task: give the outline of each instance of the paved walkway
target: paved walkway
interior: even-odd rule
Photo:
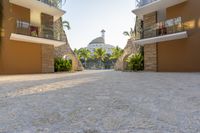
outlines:
[[[83,71],[85,72],[36,75],[4,76],[0,76],[0,133],[200,133],[200,73],[145,73],[143,72],[135,73],[107,71]]]

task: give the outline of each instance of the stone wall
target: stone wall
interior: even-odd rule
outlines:
[[[118,70],[122,71],[126,70],[127,66],[127,65],[126,61],[128,57],[132,54],[133,54],[139,50],[139,46],[133,43],[131,39],[129,39],[125,48],[124,47],[124,51],[122,55],[117,61],[114,68],[116,69],[114,70]]]
[[[144,48],[144,67],[145,71],[157,71],[157,45],[155,44],[151,44],[153,45],[145,45]],[[135,53],[139,51],[140,46],[133,43],[131,39],[129,39],[125,48],[124,51],[123,55],[118,59],[115,65],[115,70],[122,70],[122,71],[126,69],[127,65],[126,60],[130,55]],[[143,24],[143,37],[138,38],[136,37],[138,39],[147,38],[156,36],[157,32],[156,30],[152,30],[153,27],[152,26],[156,24],[157,20],[157,12],[154,12],[146,15],[144,15]],[[139,24],[135,25],[138,26],[140,25],[139,20],[135,22]],[[137,26],[136,29],[137,31]]]
[[[58,40],[66,41],[66,35],[64,30],[63,29],[62,19],[58,19],[58,20],[54,22],[54,38]]]
[[[79,61],[77,57],[70,47],[68,43],[66,44],[55,48],[55,58],[59,58],[58,57],[62,58],[64,57],[72,60],[72,70],[75,71],[82,71],[84,69],[80,61]]]
[[[144,48],[144,70],[147,71],[152,71],[156,72],[157,70],[157,46],[156,44],[153,44],[149,45],[145,45]]]
[[[73,51],[70,47],[69,43],[68,42],[67,35],[66,35],[64,30],[63,29],[62,23],[62,19],[60,19],[56,21],[54,25],[54,37],[58,39],[62,39],[61,40],[66,42],[67,43],[63,45],[58,47],[55,47],[55,54],[54,58],[59,58],[57,57],[64,58],[62,57],[68,58],[72,60],[72,71],[82,71],[83,69],[83,67],[81,63],[78,59],[74,52]]]
[[[42,53],[42,72],[45,73],[50,73],[54,72],[54,59],[58,57],[64,57],[72,59],[72,70],[74,71],[78,71],[83,70],[82,64],[81,64],[76,56],[70,47],[69,43],[68,42],[67,37],[63,29],[62,23],[62,19],[58,19],[54,24],[54,38],[60,40],[64,41],[67,43],[63,45],[58,47],[55,47],[51,45],[41,45]]]
[[[54,72],[54,46],[50,45],[41,45],[42,49],[42,73],[50,73]]]
[[[143,22],[143,30],[144,30],[143,34],[144,38],[155,37],[156,35],[156,31],[155,29],[154,31],[152,26],[154,26],[157,22],[157,12],[154,12],[146,15],[144,15]]]
[[[144,48],[144,70],[147,71],[157,71],[157,46],[156,44],[153,44],[149,45],[145,45]],[[157,31],[155,30],[153,30],[153,26],[157,23],[157,12],[155,12],[145,15],[144,16],[143,26],[144,30],[144,38],[155,37],[157,33]]]

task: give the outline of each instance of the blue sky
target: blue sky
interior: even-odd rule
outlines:
[[[100,31],[103,29],[107,30],[106,31],[105,35],[106,43],[109,44],[116,46],[118,45],[122,48],[124,48],[126,44],[128,38],[123,35],[123,31],[129,31],[130,27],[134,27],[134,23],[135,17],[131,10],[133,10],[135,6],[134,0],[67,0],[66,4],[62,8],[67,11],[63,19],[69,21],[71,26],[71,30],[67,31],[67,34],[69,42],[72,48],[72,49],[77,48],[86,47],[91,40],[99,36],[100,36]]]

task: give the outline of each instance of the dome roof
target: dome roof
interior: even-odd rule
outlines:
[[[105,41],[103,37],[99,37],[95,39],[90,42],[89,44],[102,43],[103,43],[104,45]]]

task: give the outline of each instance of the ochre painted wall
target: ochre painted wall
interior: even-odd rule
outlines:
[[[186,72],[191,72],[200,71],[200,0],[188,0],[187,2],[171,7],[167,9],[167,19],[174,18],[181,16],[182,17],[182,21],[187,25],[188,34],[189,38],[185,39],[171,41],[167,42],[163,42],[158,44],[158,71],[165,71]]]
[[[2,43],[0,51],[0,74],[18,74],[37,73],[41,73],[42,71],[41,45],[39,44],[28,43],[19,41],[14,41],[10,40],[10,35],[15,32],[16,22],[17,18],[18,19],[25,21],[30,22],[30,10],[22,7],[11,4],[10,4],[8,0],[3,0],[4,11],[2,12],[4,13],[3,24],[4,34]]]

